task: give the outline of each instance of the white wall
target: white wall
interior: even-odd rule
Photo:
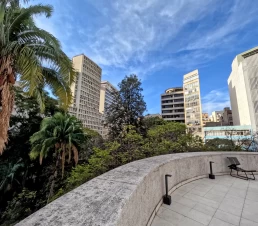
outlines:
[[[228,80],[229,89],[231,104],[232,113],[233,117],[233,121],[234,125],[251,125],[250,111],[249,108],[247,94],[247,89],[244,77],[243,71],[243,67],[242,62],[238,61],[237,57],[233,60],[232,67],[232,71]]]

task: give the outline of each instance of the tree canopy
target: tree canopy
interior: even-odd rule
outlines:
[[[106,115],[106,122],[109,128],[109,135],[114,138],[118,136],[122,132],[125,125],[130,125],[134,126],[139,129],[140,125],[140,122],[143,117],[143,114],[146,109],[146,103],[144,102],[144,98],[142,94],[142,89],[140,81],[136,75],[131,75],[125,77],[118,85],[119,91],[113,93],[113,102],[105,109]]]

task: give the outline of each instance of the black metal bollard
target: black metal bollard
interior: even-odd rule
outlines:
[[[168,174],[166,174],[165,177],[165,181],[166,193],[163,197],[163,203],[169,205],[171,204],[171,196],[168,195],[168,182],[167,178],[172,176]]]
[[[211,179],[215,179],[215,175],[213,173],[212,167],[212,163],[215,163],[211,161],[210,162],[210,171],[209,178]]]

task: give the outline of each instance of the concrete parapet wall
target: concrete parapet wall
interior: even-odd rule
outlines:
[[[258,153],[246,152],[197,152],[195,153],[188,153],[164,155],[140,160],[124,165],[99,176],[82,185],[54,201],[17,224],[19,226],[62,226],[74,225],[79,226],[144,226],[150,223],[155,212],[158,207],[165,192],[165,187],[164,178],[165,174],[173,174],[169,181],[169,189],[173,190],[185,183],[191,180],[209,176],[209,161],[214,161],[213,170],[215,175],[229,173],[228,167],[229,163],[226,157],[236,156],[244,169],[254,169],[258,171]]]

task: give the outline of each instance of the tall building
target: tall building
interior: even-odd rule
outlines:
[[[113,101],[112,93],[116,92],[117,90],[112,84],[107,81],[102,81],[101,83],[100,94],[100,98],[99,111],[100,113],[104,113],[106,108],[110,105]]]
[[[183,84],[184,92],[184,96],[185,116],[185,122],[187,127],[189,131],[196,135],[203,136],[202,131],[202,110],[200,94],[200,87],[198,70],[195,70],[185,75],[184,76]]]
[[[112,94],[118,90],[112,85],[112,84],[107,81],[102,81],[101,84],[100,93],[100,97],[99,112],[103,115],[102,120],[104,122],[105,122],[105,111],[108,106],[114,101]],[[100,133],[104,138],[107,137],[108,133],[108,128],[104,126],[103,126],[102,130]],[[104,124],[106,123],[102,123]]]
[[[221,122],[223,117],[223,111],[213,111],[212,114],[212,121],[215,122]]]
[[[78,73],[75,84],[73,84],[71,88],[74,96],[73,102],[69,109],[69,113],[75,116],[82,121],[84,127],[87,127],[96,131],[101,132],[102,128],[101,118],[101,114],[99,113],[100,93],[100,89],[101,77],[102,69],[95,63],[85,55],[81,54],[73,57],[73,64],[75,69]]]
[[[230,96],[232,113],[233,117],[233,125],[251,125],[253,131],[258,131],[258,47],[254,47],[256,48],[251,49],[236,56],[232,63],[232,71],[228,79],[228,84]]]
[[[173,87],[175,88],[170,88],[166,90],[164,94],[161,94],[161,114],[163,119],[169,121],[181,122],[183,123],[185,122],[184,109],[184,97],[183,88],[181,87]]]
[[[231,111],[229,107],[225,107],[223,111],[223,122],[230,126],[234,125],[233,124],[233,122],[232,109]]]

